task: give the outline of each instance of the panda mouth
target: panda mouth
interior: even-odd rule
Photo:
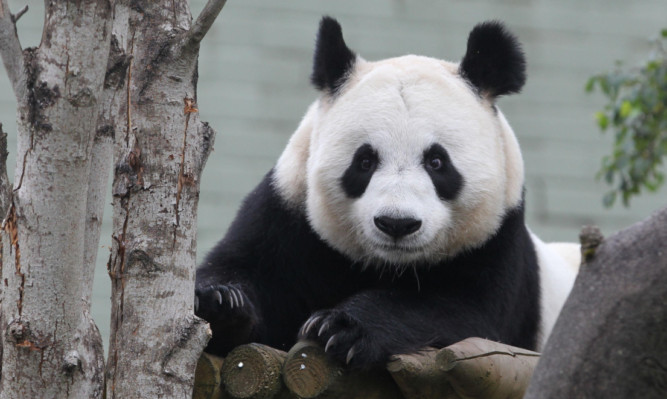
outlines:
[[[424,246],[410,246],[395,244],[380,244],[379,247],[387,251],[393,252],[410,253],[418,253],[424,251]]]

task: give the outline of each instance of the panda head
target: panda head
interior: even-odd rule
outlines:
[[[488,22],[477,25],[469,35],[467,51],[460,64],[414,55],[369,62],[356,55],[344,42],[340,26],[336,20],[325,16],[320,23],[311,81],[322,94],[311,106],[278,162],[274,176],[274,185],[287,204],[305,211],[312,228],[324,241],[353,260],[369,264],[399,267],[433,263],[481,245],[495,233],[507,211],[522,204],[523,164],[516,137],[495,103],[498,96],[518,92],[525,82],[525,61],[518,42],[499,22]]]

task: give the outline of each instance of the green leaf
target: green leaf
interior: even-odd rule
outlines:
[[[623,205],[626,207],[630,206],[629,205],[629,200],[631,196],[631,192],[627,191],[623,191],[622,193],[622,197]]]
[[[630,113],[633,109],[632,105],[629,100],[624,100],[621,105],[619,113],[621,117],[621,118],[625,119]]]
[[[607,183],[608,184],[612,184],[613,182],[614,170],[612,169],[608,169],[605,174],[605,180]]]
[[[644,186],[648,188],[649,191],[654,192],[659,188],[659,184],[657,182],[653,183],[653,182],[646,181],[645,183],[644,181]]]
[[[616,191],[611,191],[604,195],[603,200],[603,205],[606,207],[611,207],[614,203],[616,199],[617,193]]]
[[[661,31],[662,39],[654,41],[653,49],[640,67],[629,67],[619,61],[615,65],[615,69],[611,72],[595,75],[589,78],[585,86],[586,91],[600,90],[607,101],[600,110],[594,114],[595,122],[602,131],[611,130],[614,135],[613,146],[610,155],[603,157],[602,164],[596,175],[598,179],[604,178],[605,182],[615,188],[603,197],[604,206],[611,206],[620,198],[623,204],[628,205],[631,199],[647,189],[651,191],[656,190],[664,183],[665,177],[661,171],[663,160],[667,157],[667,63],[667,28]]]
[[[599,111],[595,113],[595,118],[600,129],[605,130],[606,130],[609,124],[609,120],[605,113]]]
[[[616,168],[620,170],[622,170],[628,168],[629,162],[629,157],[624,154],[621,156],[620,156],[616,163]]]

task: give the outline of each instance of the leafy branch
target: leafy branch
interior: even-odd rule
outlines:
[[[667,154],[667,48],[667,28],[661,31],[661,37],[657,39],[646,63],[637,68],[624,69],[620,61],[613,72],[596,75],[590,78],[586,85],[586,91],[591,92],[598,88],[608,100],[602,111],[595,113],[597,123],[602,132],[613,130],[615,138],[612,154],[604,157],[596,178],[603,178],[612,188],[603,198],[604,206],[611,207],[619,195],[622,199],[623,205],[628,206],[631,198],[639,194],[644,187],[653,193],[664,183],[665,176],[661,161]]]

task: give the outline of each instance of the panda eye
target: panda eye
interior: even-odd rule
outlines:
[[[370,158],[362,158],[360,161],[360,169],[363,171],[370,171],[373,166],[373,160]]]
[[[428,166],[433,170],[439,170],[442,168],[443,164],[443,163],[442,159],[438,156],[433,156],[428,162]]]

